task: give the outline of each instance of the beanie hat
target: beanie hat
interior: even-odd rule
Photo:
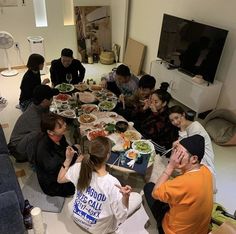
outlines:
[[[205,151],[205,142],[204,138],[200,135],[194,135],[183,139],[179,142],[191,155],[195,155],[198,156],[198,160],[200,163],[204,155]]]

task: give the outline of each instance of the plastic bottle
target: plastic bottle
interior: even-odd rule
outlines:
[[[24,224],[26,229],[32,229],[33,227],[31,213],[30,213],[33,207],[32,204],[31,206],[28,200],[25,200],[25,204],[23,214],[24,220]]]

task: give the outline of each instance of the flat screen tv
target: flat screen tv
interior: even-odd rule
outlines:
[[[203,24],[170,15],[164,14],[163,19],[158,52],[157,56],[163,60],[169,63],[171,67],[177,68],[181,71],[193,76],[196,75],[202,75],[205,80],[209,82],[213,83],[218,64],[220,59],[227,35],[228,31],[226,30]]]

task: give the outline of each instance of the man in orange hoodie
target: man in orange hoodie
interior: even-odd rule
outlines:
[[[188,234],[192,233],[197,234],[207,234],[210,221],[213,204],[213,193],[212,174],[206,166],[199,164],[204,155],[204,138],[199,135],[194,135],[190,137],[182,139],[175,147],[172,153],[169,163],[164,171],[155,184],[151,183],[146,184],[144,188],[145,197],[152,212],[157,221],[157,225],[159,233],[172,234]],[[169,178],[175,169],[179,169],[182,173],[177,177],[171,180]]]

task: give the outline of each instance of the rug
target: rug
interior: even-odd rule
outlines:
[[[35,207],[40,207],[42,211],[57,213],[60,213],[63,207],[65,199],[64,197],[58,197],[56,196],[52,197],[45,194],[44,193],[41,189],[39,184],[38,181],[36,173],[33,173],[26,182],[22,190],[25,199],[28,199],[31,205]]]

